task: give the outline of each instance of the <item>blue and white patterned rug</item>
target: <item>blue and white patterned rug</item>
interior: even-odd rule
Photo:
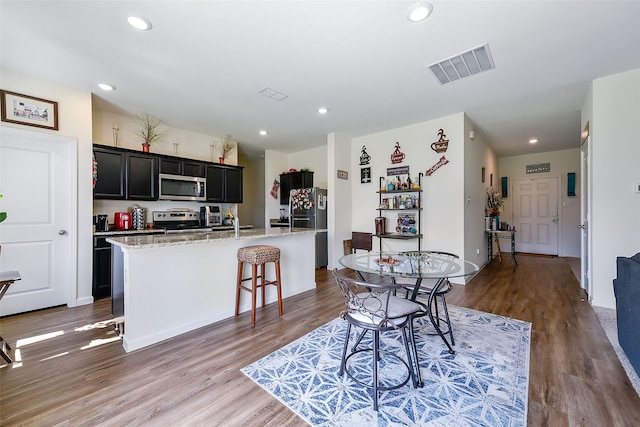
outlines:
[[[526,426],[531,323],[464,308],[450,306],[449,311],[454,326],[455,354],[451,355],[439,337],[427,335],[430,327],[428,317],[416,320],[416,335],[423,388],[414,389],[410,382],[399,389],[380,393],[379,412],[374,412],[372,405],[372,391],[357,384],[346,375],[339,377],[338,372],[347,321],[337,318],[271,354],[242,369],[244,373],[301,417],[312,426],[492,426]],[[400,334],[394,332],[381,334],[384,338],[381,347],[390,347],[404,357]],[[371,369],[371,352],[364,352],[366,361],[348,361],[352,371],[364,367]],[[393,369],[388,367],[385,376],[394,375]]]

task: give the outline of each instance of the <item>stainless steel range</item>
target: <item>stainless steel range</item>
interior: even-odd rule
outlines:
[[[211,227],[201,226],[200,216],[199,212],[187,209],[171,209],[173,210],[161,211],[154,211],[152,214],[154,228],[159,229],[163,228],[169,233],[195,231],[200,231]]]

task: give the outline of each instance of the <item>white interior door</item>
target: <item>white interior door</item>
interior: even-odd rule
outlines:
[[[585,289],[591,301],[592,295],[589,278],[589,229],[589,220],[590,216],[589,209],[590,190],[589,185],[589,138],[587,137],[581,148],[581,182],[580,186],[581,190],[581,224],[577,226],[582,229],[581,238],[581,278],[580,283],[582,288]]]
[[[513,187],[513,219],[516,230],[516,247],[518,252],[541,254],[558,255],[558,181],[557,177],[533,179],[514,180]]]
[[[72,226],[76,222],[71,218],[75,201],[74,190],[76,163],[74,139],[38,132],[0,126],[0,192],[4,195],[0,202],[0,210],[7,212],[7,218],[0,226],[0,243],[2,247],[0,270],[19,270],[22,279],[11,286],[0,302],[0,315],[6,315],[69,303],[71,289],[75,284],[75,271],[73,257],[73,243],[76,239]]]

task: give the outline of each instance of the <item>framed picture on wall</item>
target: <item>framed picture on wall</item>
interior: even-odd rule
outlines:
[[[13,123],[49,129],[58,130],[58,103],[56,102],[3,90],[0,90],[1,102],[1,120],[5,122]]]

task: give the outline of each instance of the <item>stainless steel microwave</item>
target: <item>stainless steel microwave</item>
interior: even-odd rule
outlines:
[[[195,201],[206,201],[206,178],[198,177],[176,175],[164,174],[159,174],[159,199],[166,200]]]

